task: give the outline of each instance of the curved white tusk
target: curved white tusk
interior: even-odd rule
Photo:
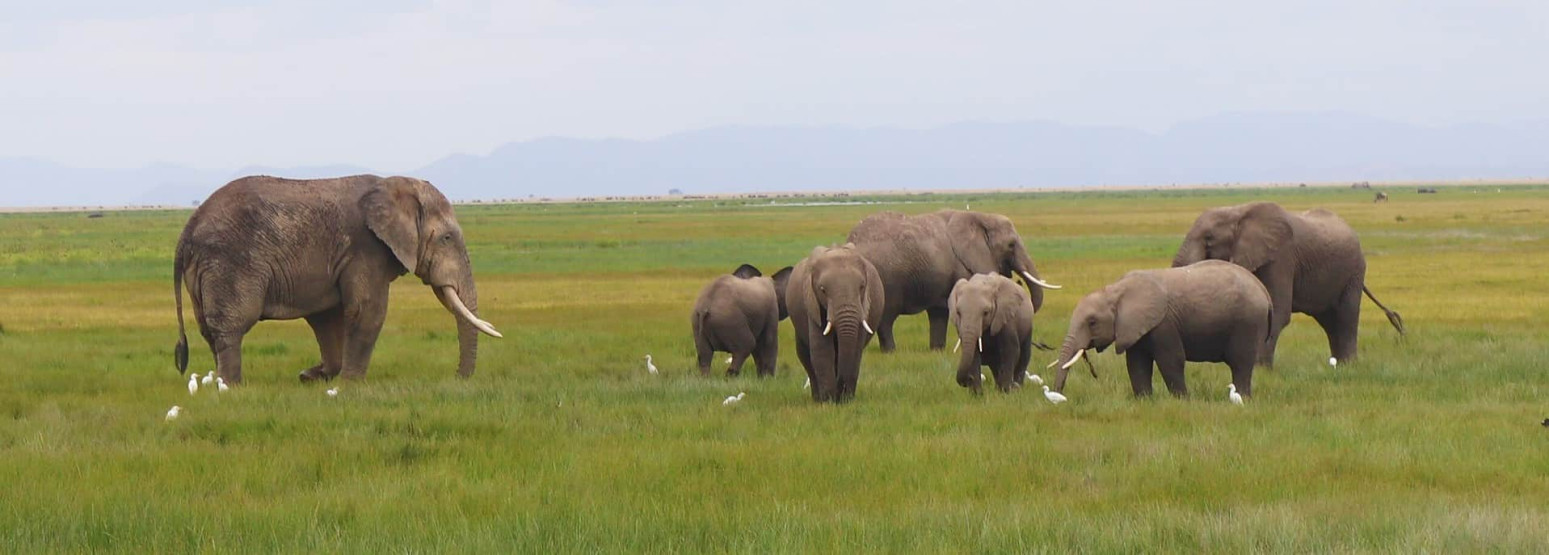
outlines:
[[[1024,271],[1020,271],[1021,275],[1030,282],[1047,289],[1062,289],[1062,286],[1054,285],[1039,279],[1030,274],[1030,272]]]
[[[867,321],[863,319],[862,322],[866,332],[871,335],[875,335],[875,333],[869,325]]]
[[[978,346],[978,351],[982,353],[983,351],[983,346],[982,337],[977,340]]]
[[[1085,349],[1079,349],[1076,353],[1070,360],[1060,367],[1062,370],[1067,369],[1071,366],[1075,364],[1084,355]]]
[[[1046,369],[1050,369],[1054,367],[1059,364],[1059,361],[1057,357],[1055,360],[1050,362],[1046,367]]]
[[[958,338],[954,346],[953,352],[955,353],[959,351],[961,344],[961,338]]]
[[[825,336],[830,334],[832,326],[832,321],[828,321],[822,333]]]
[[[442,287],[438,296],[449,310],[461,317],[480,331],[494,337],[499,338],[504,337],[491,324],[478,318],[466,307],[459,297],[455,288],[449,285]]]

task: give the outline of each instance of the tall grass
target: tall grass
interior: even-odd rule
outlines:
[[[478,273],[483,313],[508,336],[482,342],[479,372],[469,381],[455,378],[456,328],[423,285],[400,279],[367,381],[342,383],[336,399],[294,377],[318,357],[309,329],[299,322],[263,322],[246,338],[244,386],[190,398],[172,364],[171,251],[188,212],[0,216],[0,513],[0,542],[7,552],[54,551],[835,551],[1026,552],[1049,551],[1546,551],[1549,542],[1549,443],[1545,336],[1549,329],[1549,190],[1492,187],[1445,188],[1438,196],[1393,192],[1393,202],[1373,205],[1367,193],[1319,189],[867,197],[880,205],[788,207],[741,201],[581,205],[470,206],[458,208]],[[1412,334],[1400,339],[1371,304],[1363,312],[1360,361],[1333,369],[1317,325],[1298,315],[1282,340],[1276,369],[1257,372],[1254,398],[1241,409],[1225,402],[1225,366],[1189,365],[1190,400],[1131,401],[1121,359],[1098,355],[1099,378],[1072,376],[1067,405],[1050,406],[1034,390],[974,397],[953,383],[954,357],[926,350],[923,317],[900,320],[898,353],[867,353],[856,402],[840,407],[812,405],[784,323],[779,374],[773,379],[697,378],[687,323],[693,297],[706,279],[748,261],[768,270],[794,263],[814,245],[841,241],[853,222],[880,208],[916,212],[964,205],[1012,216],[1046,278],[1064,284],[1034,321],[1037,339],[1057,344],[1075,301],[1132,268],[1166,266],[1181,235],[1202,208],[1257,199],[1336,210],[1362,233],[1373,291],[1405,316]],[[210,371],[211,355],[195,336],[191,371]],[[642,370],[647,352],[664,371],[654,378]],[[739,390],[749,395],[733,409],[718,402]],[[173,403],[186,409],[175,423],[161,420]]]

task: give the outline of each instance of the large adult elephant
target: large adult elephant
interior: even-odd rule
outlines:
[[[1278,338],[1294,311],[1314,317],[1326,333],[1333,358],[1345,363],[1356,356],[1361,296],[1363,292],[1377,304],[1400,334],[1406,332],[1400,315],[1381,304],[1364,284],[1366,264],[1356,232],[1335,214],[1321,208],[1294,214],[1271,202],[1258,202],[1207,210],[1198,217],[1184,239],[1172,263],[1175,268],[1208,259],[1229,261],[1251,271],[1267,289],[1273,301],[1273,320],[1265,347],[1259,352],[1258,363],[1272,365]]]
[[[1061,287],[1043,281],[1010,219],[1001,215],[947,209],[913,216],[887,210],[867,217],[853,228],[848,239],[866,259],[876,266],[883,282],[886,295],[882,317],[876,330],[883,352],[896,349],[893,327],[898,316],[927,312],[930,324],[930,349],[943,350],[949,320],[948,299],[956,282],[983,273],[1022,276],[1036,310],[1042,310],[1043,288],[1056,289]]]
[[[234,385],[242,380],[241,351],[242,338],[259,320],[307,319],[321,350],[321,363],[300,373],[301,380],[364,377],[386,314],[389,283],[410,271],[430,287],[459,324],[459,374],[465,378],[475,371],[478,331],[500,338],[498,331],[477,316],[478,296],[464,239],[450,202],[428,182],[412,178],[363,175],[333,179],[297,180],[260,176],[241,178],[220,188],[194,212],[178,240],[173,279],[180,332],[174,358],[179,372],[187,369],[188,349],[182,314],[182,284],[186,281],[200,331],[214,353],[218,374]]]

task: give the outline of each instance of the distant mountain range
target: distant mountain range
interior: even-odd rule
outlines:
[[[1077,126],[1048,122],[962,123],[927,129],[730,126],[691,131],[649,140],[546,138],[506,144],[485,155],[455,154],[405,174],[429,179],[455,200],[510,198],[664,194],[674,188],[690,194],[777,191],[1055,187],[1241,182],[1356,181],[1549,177],[1549,123],[1423,127],[1347,113],[1230,113],[1181,123],[1159,134],[1119,127]],[[293,168],[247,167],[234,170],[200,170],[162,163],[132,170],[80,169],[27,158],[0,158],[0,206],[166,204],[188,205],[236,176],[259,174],[304,178],[379,172],[363,167],[340,165]]]

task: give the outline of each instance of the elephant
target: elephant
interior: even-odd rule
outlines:
[[[957,280],[971,278],[974,274],[991,273],[1009,277],[1014,273],[1025,279],[1034,309],[1042,310],[1043,288],[1056,289],[1061,287],[1043,281],[1010,219],[1001,215],[944,209],[936,212],[912,216],[888,210],[865,218],[852,229],[847,239],[878,269],[887,293],[883,315],[877,329],[881,349],[888,353],[896,348],[893,327],[898,316],[926,311],[930,324],[930,349],[944,349],[948,317],[947,300]]]
[[[981,365],[990,367],[1000,391],[1007,392],[1020,385],[1026,377],[1031,356],[1033,307],[1031,299],[1023,288],[1011,279],[997,274],[977,274],[971,278],[958,280],[949,297],[948,310],[951,323],[956,327],[961,358],[957,375],[957,383],[972,390],[976,394],[982,393]]]
[[[187,369],[188,349],[182,310],[182,285],[185,280],[198,325],[215,358],[218,373],[229,384],[242,382],[241,345],[245,334],[260,320],[306,319],[321,350],[321,363],[299,373],[301,381],[364,377],[386,315],[389,283],[411,271],[429,286],[457,323],[459,344],[458,375],[467,378],[475,372],[479,332],[501,338],[493,326],[478,317],[478,296],[463,233],[449,201],[431,183],[410,177],[361,175],[331,179],[297,180],[263,176],[242,177],[220,188],[195,210],[178,239],[172,276],[179,331],[174,360],[180,373]]]
[[[1053,389],[1063,392],[1070,367],[1090,349],[1100,352],[1112,344],[1116,353],[1125,355],[1133,394],[1137,397],[1151,396],[1154,363],[1172,395],[1185,398],[1188,394],[1184,376],[1185,362],[1226,362],[1238,391],[1244,396],[1252,395],[1252,374],[1258,354],[1270,329],[1273,316],[1271,297],[1262,283],[1246,270],[1231,263],[1209,260],[1182,267],[1128,272],[1120,280],[1082,298],[1072,314],[1066,337],[1052,366],[1059,365]]]
[[[851,400],[855,395],[863,351],[875,333],[871,323],[880,321],[883,313],[884,285],[875,267],[861,255],[852,243],[839,247],[817,247],[793,268],[786,286],[786,297],[794,331],[797,355],[811,382],[811,394],[814,401],[841,403]]]
[[[754,266],[744,263],[732,273],[717,277],[702,290],[695,303],[692,316],[692,326],[700,374],[708,376],[714,351],[728,351],[733,355],[727,371],[727,376],[737,376],[749,354],[753,357],[760,377],[772,376],[775,372],[778,352],[778,324],[788,316],[784,290],[793,268],[783,268],[772,277],[766,277]]]
[[[1294,312],[1312,316],[1326,333],[1332,356],[1339,362],[1350,362],[1356,355],[1362,292],[1382,309],[1393,326],[1402,336],[1406,331],[1400,315],[1384,306],[1365,284],[1366,263],[1356,232],[1334,213],[1317,208],[1294,215],[1272,202],[1257,202],[1208,210],[1200,215],[1186,235],[1172,263],[1175,268],[1208,259],[1229,261],[1249,270],[1265,285],[1274,302],[1275,321],[1257,363],[1272,367],[1278,338]]]

